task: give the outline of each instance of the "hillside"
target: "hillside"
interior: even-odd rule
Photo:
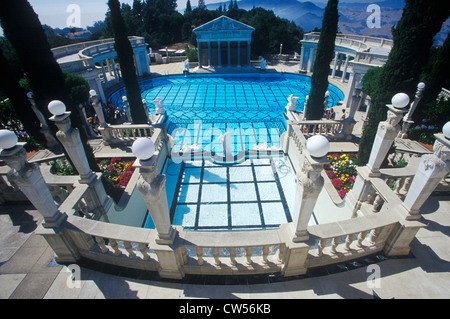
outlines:
[[[392,38],[392,28],[401,18],[404,5],[404,0],[374,1],[370,3],[379,5],[381,13],[381,28],[368,28],[367,21],[372,12],[367,12],[368,3],[350,2],[344,0],[339,2],[339,12],[340,16],[339,25],[339,31],[345,33],[388,38]],[[303,2],[295,0],[239,0],[238,5],[240,9],[250,10],[254,7],[261,7],[272,11],[280,17],[293,21],[302,28],[306,33],[321,26],[325,2],[315,4],[309,1]],[[450,20],[448,20],[444,26],[443,31],[436,38],[436,44],[442,44],[446,37],[450,28]],[[218,3],[210,4],[206,7],[211,10],[217,9],[220,5],[228,7],[229,1]]]

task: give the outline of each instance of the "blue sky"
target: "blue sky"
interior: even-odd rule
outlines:
[[[63,28],[67,26],[66,20],[70,16],[71,12],[67,12],[67,9],[70,4],[77,4],[81,10],[80,21],[83,28],[93,25],[94,22],[100,20],[104,20],[105,14],[107,10],[107,0],[32,0],[28,0],[33,7],[35,12],[37,13],[42,24],[47,24],[54,28]],[[178,9],[184,11],[187,0],[178,0]],[[226,2],[229,0],[205,0],[206,4],[220,2]],[[344,2],[374,2],[374,0],[345,0]],[[319,4],[327,2],[326,0],[312,0],[311,2],[317,3]],[[194,8],[198,4],[198,0],[191,0],[191,4]],[[132,4],[133,0],[120,0],[121,3],[125,3]],[[308,1],[306,0],[301,0],[301,2]]]

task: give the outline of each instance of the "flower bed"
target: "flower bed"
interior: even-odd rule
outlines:
[[[117,201],[119,200],[133,173],[135,168],[133,166],[134,161],[129,161],[123,160],[117,156],[112,158],[104,159],[98,161],[99,167],[102,173],[102,179],[103,179],[106,192]]]
[[[333,185],[337,191],[340,197],[343,199],[347,193],[351,190],[355,181],[357,173],[356,171],[357,165],[357,155],[350,153],[336,153],[327,155],[327,159],[331,162],[328,164],[324,165],[324,168]]]

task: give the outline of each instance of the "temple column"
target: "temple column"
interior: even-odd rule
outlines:
[[[114,76],[117,82],[120,80],[118,76],[118,74],[114,60],[114,56],[113,58],[111,58],[113,68]]]
[[[237,41],[237,65],[238,67],[241,66],[241,51],[240,44],[241,46],[241,41]]]
[[[313,65],[314,53],[314,48],[312,48],[314,47],[310,48],[310,50],[307,69],[308,72],[312,72]]]
[[[303,65],[304,63],[305,51],[303,47],[301,50],[300,64],[299,67],[299,71],[303,70]]]
[[[210,41],[207,42],[208,46],[208,65],[211,66],[211,45]]]
[[[198,42],[197,45],[198,43],[198,58],[199,68],[202,68],[201,55],[201,46],[202,42]]]
[[[103,76],[104,80],[106,86],[109,87],[109,84],[107,79],[105,70],[103,62],[103,60],[99,63],[101,63],[102,71]]]
[[[221,42],[219,41],[217,42],[218,48],[218,66],[220,67],[222,66],[221,61]]]
[[[228,66],[231,66],[231,41],[227,41],[228,51]]]
[[[339,52],[335,52],[335,56],[333,68],[332,74],[332,78],[336,78],[335,77],[337,66],[338,59],[339,53]]]
[[[249,41],[251,40],[247,41],[247,64],[250,65],[250,61],[251,49],[251,41]]]
[[[344,82],[345,80],[345,78],[347,74],[347,70],[350,57],[350,56],[348,53],[346,56],[346,60],[344,69],[342,77],[341,82]]]

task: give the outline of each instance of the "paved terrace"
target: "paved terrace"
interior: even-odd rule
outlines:
[[[450,197],[437,193],[428,199],[421,211],[422,217],[420,221],[428,225],[419,231],[411,246],[411,253],[407,258],[390,259],[379,262],[381,273],[380,288],[369,288],[366,281],[370,274],[365,267],[335,273],[329,268],[320,269],[316,274],[310,274],[301,279],[281,279],[277,277],[267,277],[263,283],[260,279],[243,277],[229,281],[224,285],[218,285],[208,277],[192,277],[182,283],[156,280],[152,278],[141,278],[118,272],[111,268],[104,269],[100,272],[81,267],[81,280],[79,288],[68,288],[66,283],[70,273],[67,267],[56,264],[53,259],[53,252],[44,239],[33,232],[43,220],[38,211],[29,205],[0,206],[0,298],[46,298],[81,298],[85,299],[98,298],[274,298],[278,299],[305,298],[373,298],[375,292],[381,298],[450,298],[450,253],[448,249],[450,242]],[[161,75],[178,74],[182,73],[182,62],[166,65],[151,65],[151,71]],[[297,73],[297,65],[288,63],[268,64],[268,71],[289,72]],[[356,136],[364,114],[357,112]],[[36,156],[48,157],[54,155],[49,152],[43,152]],[[97,152],[110,152],[110,149],[98,147]],[[99,145],[98,140],[93,140],[93,145]]]

